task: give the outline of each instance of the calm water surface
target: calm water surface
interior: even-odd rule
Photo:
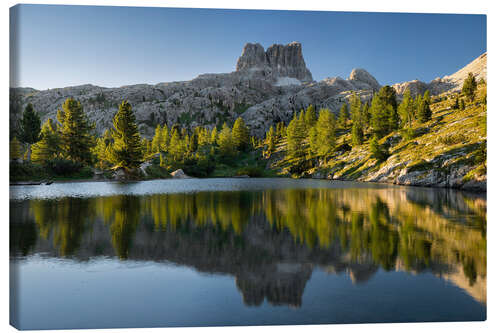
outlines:
[[[11,324],[22,329],[92,328],[233,325],[391,322],[424,321],[469,321],[486,320],[486,199],[483,195],[440,189],[430,189],[320,180],[262,179],[189,179],[123,183],[68,183],[45,186],[21,186],[10,189]]]

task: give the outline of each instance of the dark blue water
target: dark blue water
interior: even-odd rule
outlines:
[[[233,325],[295,324],[486,320],[486,200],[484,196],[455,191],[313,180],[265,179],[159,180],[127,184],[113,183],[71,183],[42,186],[11,187],[10,243],[11,261],[11,323],[19,329],[92,328]]]

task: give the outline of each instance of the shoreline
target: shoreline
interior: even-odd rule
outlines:
[[[77,183],[104,182],[114,182],[121,183],[161,180],[203,179],[214,179],[218,178],[237,179],[248,179],[271,178],[305,179],[324,180],[341,182],[350,181],[364,183],[372,183],[392,185],[406,187],[404,186],[414,187],[436,189],[448,189],[474,193],[487,194],[487,184],[485,181],[485,189],[479,188],[462,188],[442,186],[427,186],[407,184],[399,184],[388,182],[373,181],[353,180],[332,179],[324,178],[304,178],[282,177],[244,177],[236,176],[234,177],[214,177],[198,178],[194,177],[186,178],[158,178],[134,180],[130,180],[100,179],[94,179],[90,178],[82,179],[48,180],[40,181],[28,181],[10,182],[8,187],[25,186],[49,186],[52,184]]]

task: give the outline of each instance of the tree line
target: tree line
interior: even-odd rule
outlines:
[[[240,153],[249,151],[256,139],[250,136],[249,129],[241,118],[236,119],[231,129],[225,122],[219,131],[216,127],[211,129],[200,126],[195,128],[190,132],[176,124],[171,127],[158,125],[152,139],[142,138],[139,133],[136,119],[130,103],[123,100],[113,118],[113,126],[105,131],[102,136],[92,135],[96,125],[90,122],[80,102],[72,98],[68,98],[57,112],[57,119],[48,118],[41,126],[39,116],[31,104],[26,105],[20,125],[21,131],[20,139],[14,137],[11,142],[11,160],[17,160],[23,157],[21,142],[25,147],[24,160],[40,165],[51,167],[55,164],[61,167],[75,167],[90,166],[105,170],[124,169],[128,172],[134,172],[146,160],[158,159],[160,166],[168,170],[180,168],[187,169],[189,173],[198,176],[207,176],[213,169],[216,161],[227,162]]]
[[[189,131],[178,124],[171,126],[157,125],[153,138],[149,140],[140,136],[135,116],[131,104],[125,100],[120,104],[113,120],[113,126],[100,136],[93,135],[95,124],[90,122],[80,102],[69,97],[57,112],[56,120],[49,118],[42,125],[39,116],[30,103],[26,106],[20,124],[20,135],[12,139],[10,147],[11,160],[19,160],[22,156],[22,143],[25,149],[24,159],[39,165],[55,168],[90,166],[105,170],[121,168],[131,172],[137,169],[144,161],[157,160],[160,167],[170,171],[179,168],[194,176],[208,176],[214,169],[216,163],[230,163],[241,154],[254,150],[261,150],[264,158],[269,158],[282,144],[291,173],[299,173],[334,155],[338,151],[344,151],[368,142],[372,156],[381,161],[388,157],[387,148],[379,144],[380,139],[392,132],[399,131],[406,139],[415,136],[414,129],[416,123],[426,123],[432,117],[430,92],[412,97],[409,88],[405,91],[402,100],[398,103],[395,89],[385,85],[368,100],[363,103],[360,97],[354,92],[341,107],[338,115],[325,107],[317,111],[312,105],[294,115],[288,126],[283,121],[271,126],[263,140],[251,136],[248,128],[241,117],[237,118],[232,127],[225,123],[219,128],[195,127]],[[474,76],[470,73],[463,85],[462,93],[471,102],[474,98],[477,86]],[[456,97],[454,108],[465,108],[464,100]],[[339,135],[350,134],[350,141],[337,142]]]

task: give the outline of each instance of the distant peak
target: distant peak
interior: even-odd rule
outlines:
[[[243,51],[237,62],[236,71],[241,71],[255,69],[264,69],[269,70],[278,77],[286,77],[295,78],[302,81],[312,81],[312,76],[310,72],[307,68],[302,53],[302,48],[301,43],[295,41],[286,45],[280,44],[272,44],[265,52],[260,43],[249,43],[245,44]]]

